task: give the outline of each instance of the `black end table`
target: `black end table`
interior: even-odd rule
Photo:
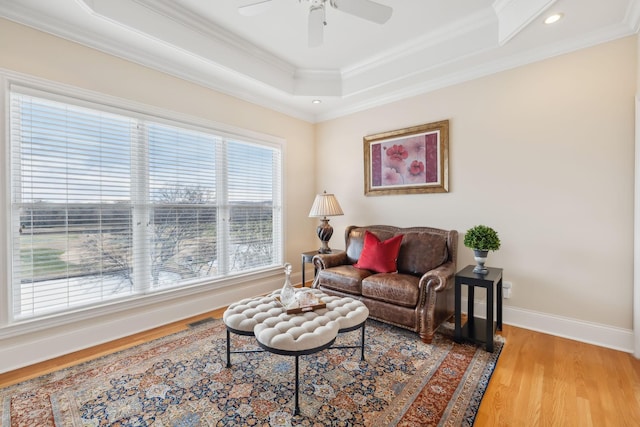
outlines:
[[[312,263],[315,255],[319,254],[321,253],[317,250],[314,251],[302,252],[302,287],[306,287],[305,276],[305,263]],[[332,254],[344,252],[343,250],[331,250],[331,252],[327,252]],[[314,280],[317,273],[317,269],[314,265]]]
[[[487,352],[493,352],[494,330],[502,330],[502,269],[489,267],[486,274],[473,273],[474,265],[469,265],[455,274],[455,325],[454,340],[458,342],[466,340],[479,344],[484,344]],[[481,287],[486,289],[486,319],[474,317],[474,287]],[[462,285],[468,285],[468,303],[467,312],[468,318],[466,324],[462,326],[461,295]],[[496,303],[496,320],[494,323],[494,295]],[[497,288],[494,294],[494,286]]]
[[[312,263],[313,257],[319,253],[318,249],[314,251],[304,252],[302,254],[302,287],[306,287],[305,274],[305,263]],[[317,269],[314,268],[314,277],[315,279],[315,274],[317,274]]]

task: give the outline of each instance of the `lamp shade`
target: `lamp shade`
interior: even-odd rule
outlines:
[[[336,216],[344,214],[334,194],[327,194],[326,191],[322,194],[318,194],[316,197],[309,213],[309,217],[317,217]]]

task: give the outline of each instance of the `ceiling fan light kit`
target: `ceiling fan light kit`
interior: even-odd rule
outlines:
[[[393,11],[391,7],[369,0],[299,0],[300,3],[304,2],[308,2],[310,6],[308,22],[308,43],[309,47],[316,47],[322,45],[323,41],[324,26],[327,26],[325,5],[327,2],[335,9],[352,15],[374,23],[383,24],[389,20]],[[238,9],[239,13],[245,16],[252,16],[262,13],[268,9],[274,0],[239,0],[239,4]]]

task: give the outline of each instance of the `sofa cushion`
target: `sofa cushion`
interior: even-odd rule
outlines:
[[[364,297],[399,305],[406,307],[414,307],[418,304],[419,292],[418,287],[420,279],[412,275],[393,273],[380,273],[368,277],[362,280],[362,296]]]
[[[373,272],[363,269],[359,269],[351,265],[342,265],[321,270],[318,273],[317,281],[318,285],[322,287],[355,295],[361,295],[361,286],[363,278],[370,276]]]
[[[404,234],[403,241],[399,252],[397,265],[399,273],[404,273],[416,275],[421,275],[441,265],[447,261],[449,257],[446,236],[425,232],[410,232]]]
[[[403,236],[402,233],[384,241],[380,241],[373,233],[366,231],[364,241],[364,246],[358,261],[354,266],[380,273],[397,272],[397,260],[399,251]]]

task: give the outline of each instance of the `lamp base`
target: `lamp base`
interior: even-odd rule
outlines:
[[[328,242],[332,236],[333,232],[333,229],[331,225],[329,225],[329,221],[326,217],[321,220],[321,224],[317,228],[317,235],[321,242],[321,246],[318,250],[319,253],[323,254],[332,252],[328,245]]]

